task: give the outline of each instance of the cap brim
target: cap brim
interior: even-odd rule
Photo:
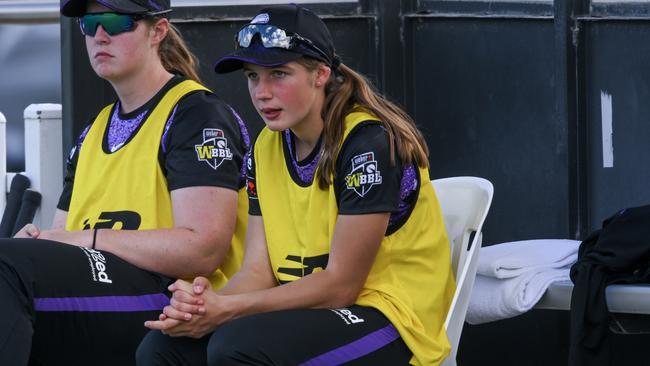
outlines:
[[[150,10],[127,0],[96,0],[97,3],[106,7],[116,12],[127,14],[143,14],[149,12]],[[86,7],[88,0],[67,0],[61,7],[61,14],[68,17],[80,17],[86,14]]]
[[[241,69],[244,63],[248,63],[266,67],[270,67],[279,66],[286,63],[297,60],[303,56],[303,54],[277,48],[265,48],[260,46],[256,47],[241,48],[232,53],[221,58],[215,62],[214,67],[215,72],[220,74],[227,73]]]

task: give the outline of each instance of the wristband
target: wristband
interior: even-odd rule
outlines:
[[[98,230],[98,228],[94,228],[93,235],[92,244],[91,249],[95,249],[96,245],[96,241]]]

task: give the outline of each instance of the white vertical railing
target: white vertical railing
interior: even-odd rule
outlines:
[[[6,119],[4,115],[0,112],[0,221],[2,217],[4,212],[4,208],[6,204],[7,185],[6,162],[7,147],[6,140]]]
[[[40,227],[46,229],[51,227],[52,222],[62,185],[63,175],[62,128],[62,109],[60,104],[32,104],[24,110],[25,126],[25,162],[26,174],[31,182],[31,189],[41,193],[42,197],[41,205],[35,216],[34,223]]]

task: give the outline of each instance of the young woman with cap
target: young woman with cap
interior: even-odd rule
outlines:
[[[147,331],[142,322],[158,314],[169,301],[165,291],[172,278],[193,278],[198,275],[208,276],[214,286],[221,287],[237,269],[243,255],[243,238],[247,213],[244,159],[249,144],[246,129],[234,111],[198,82],[193,57],[165,15],[171,10],[169,0],[61,0],[61,11],[64,16],[77,17],[86,45],[91,65],[97,74],[111,84],[117,96],[117,101],[103,109],[83,131],[69,158],[64,189],[51,230],[40,230],[33,225],[26,226],[17,236],[29,239],[9,239],[0,241],[0,347],[0,365],[52,364],[71,365],[126,365],[135,363],[135,349]]]
[[[163,331],[150,333],[139,347],[137,357],[139,365],[189,364],[230,365],[438,365],[450,351],[443,324],[454,288],[448,243],[438,202],[429,180],[426,143],[410,118],[400,109],[373,91],[363,77],[339,62],[328,28],[316,15],[297,5],[267,7],[237,34],[238,50],[215,63],[218,74],[242,68],[247,78],[251,99],[267,126],[256,140],[253,154],[248,161],[249,222],[243,267],[220,292],[211,291],[205,278],[196,278],[192,284],[179,280],[171,287],[175,295],[158,320],[145,323],[148,327]],[[163,335],[194,337],[200,340],[167,337]]]

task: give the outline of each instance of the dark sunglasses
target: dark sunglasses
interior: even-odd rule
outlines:
[[[78,19],[82,35],[94,37],[99,25],[110,35],[113,36],[126,32],[133,31],[136,27],[138,20],[151,17],[169,12],[169,10],[160,12],[143,14],[122,14],[113,12],[93,13],[89,13]]]
[[[258,34],[264,48],[282,48],[288,50],[293,50],[301,43],[307,46],[322,56],[326,60],[331,63],[330,57],[324,51],[319,48],[310,40],[295,33],[289,35],[287,31],[275,26],[266,24],[249,24],[240,29],[235,38],[237,47],[245,48],[249,47],[254,36]]]

